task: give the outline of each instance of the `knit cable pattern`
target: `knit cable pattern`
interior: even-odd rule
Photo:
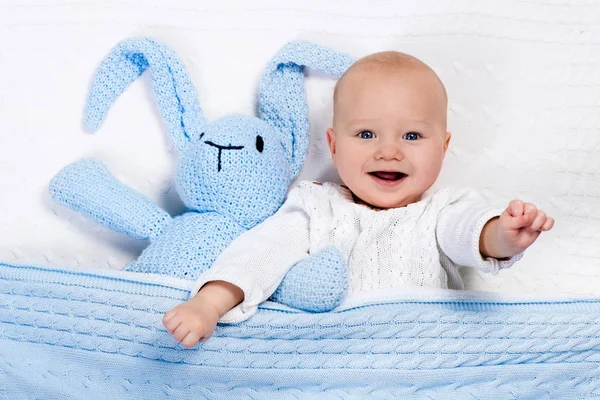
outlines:
[[[354,396],[444,398],[518,398],[587,398],[600,394],[600,301],[596,299],[508,302],[480,298],[461,300],[389,301],[321,314],[294,311],[266,302],[252,319],[236,325],[219,325],[213,338],[191,350],[182,349],[165,330],[160,322],[164,312],[186,297],[186,289],[86,272],[0,264],[0,385],[7,394],[15,393],[20,384],[27,381],[47,395],[63,389],[66,394],[89,386],[124,399],[154,390],[165,398],[166,393],[214,398],[235,394],[249,398],[287,398],[306,397],[321,391],[325,398],[350,398]],[[70,386],[55,387],[47,379],[54,375],[69,380]]]

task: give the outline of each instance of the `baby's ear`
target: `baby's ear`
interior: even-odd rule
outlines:
[[[339,78],[355,60],[353,57],[309,42],[295,41],[287,44],[277,53],[267,66],[261,80],[259,92],[259,116],[283,135],[282,142],[285,146],[290,164],[290,178],[294,179],[302,169],[308,149],[310,136],[308,113],[308,107],[305,93],[303,68],[307,67],[327,73]]]
[[[444,153],[446,153],[447,149],[448,149],[451,138],[451,132],[446,132],[444,147]]]
[[[335,134],[335,132],[333,128],[328,128],[326,132],[327,136],[327,142],[330,149],[331,155],[334,156],[336,151]]]

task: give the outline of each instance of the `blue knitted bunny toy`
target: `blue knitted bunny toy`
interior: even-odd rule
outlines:
[[[222,250],[236,237],[276,212],[285,199],[289,185],[302,168],[309,145],[308,107],[305,96],[303,68],[307,66],[339,77],[354,61],[353,57],[307,42],[292,42],[283,47],[269,63],[262,77],[259,92],[259,118],[240,115],[229,115],[212,122],[205,121],[193,86],[184,66],[173,52],[158,41],[148,38],[132,38],[121,42],[104,58],[95,75],[85,113],[86,130],[96,131],[109,108],[120,94],[148,68],[151,74],[154,94],[170,135],[180,154],[176,178],[178,193],[189,211],[174,218],[137,192],[117,181],[99,160],[85,159],[69,165],[59,172],[50,183],[50,193],[54,200],[83,214],[100,224],[138,239],[149,239],[150,243],[137,260],[124,269],[131,271],[163,274],[193,280],[209,268]],[[339,304],[347,288],[346,265],[340,253],[333,248],[328,248],[296,264],[285,277],[271,299],[293,307],[309,311],[327,311]]]

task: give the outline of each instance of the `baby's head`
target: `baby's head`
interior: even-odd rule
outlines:
[[[402,53],[390,51],[372,54],[355,62],[338,81],[334,93],[334,108],[333,127],[327,130],[328,141],[334,163],[342,180],[357,198],[366,203],[379,208],[402,207],[421,199],[422,194],[433,185],[440,172],[443,160],[451,135],[446,131],[447,97],[445,89],[441,81],[432,69],[418,59]]]

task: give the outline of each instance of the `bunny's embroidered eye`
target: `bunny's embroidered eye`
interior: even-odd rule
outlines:
[[[256,140],[256,148],[261,154],[264,148],[264,141],[260,135],[257,135]]]
[[[199,140],[202,139],[202,138],[205,134],[205,132],[202,132],[199,137]]]

